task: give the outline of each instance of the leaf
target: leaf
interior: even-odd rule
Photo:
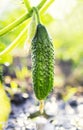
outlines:
[[[0,130],[2,130],[2,129],[4,125],[7,120],[11,110],[10,101],[6,94],[2,84],[0,82]]]

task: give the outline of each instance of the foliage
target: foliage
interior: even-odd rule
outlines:
[[[5,92],[4,89],[3,85],[0,83],[0,129],[2,130],[3,127],[8,118],[9,114],[11,110],[10,101]]]

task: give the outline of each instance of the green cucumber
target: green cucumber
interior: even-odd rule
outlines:
[[[32,56],[32,71],[33,85],[35,94],[37,98],[37,99],[42,100],[46,98],[51,91],[53,87],[54,73],[54,50],[52,42],[48,34],[47,30],[44,25],[43,25],[39,23],[37,26],[36,32],[31,44]]]

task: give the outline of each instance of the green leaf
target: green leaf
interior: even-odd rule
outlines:
[[[8,118],[9,114],[11,110],[10,101],[5,92],[3,85],[0,83],[0,130],[2,130],[4,125]]]
[[[10,55],[8,53],[7,55],[0,57],[0,64],[7,64],[8,65],[12,63],[13,59],[14,58]]]

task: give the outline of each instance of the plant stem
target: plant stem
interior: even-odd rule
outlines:
[[[33,7],[33,9],[37,17],[37,22],[39,25],[40,21],[38,10],[37,8]]]
[[[48,1],[46,0],[42,0],[37,7],[39,11],[40,8],[41,10],[41,7]]]
[[[48,8],[55,0],[50,0],[42,9],[40,13],[43,14]]]
[[[24,29],[14,41],[4,50],[0,53],[0,57],[5,55],[6,54],[10,53],[10,51],[14,49],[18,44],[20,44],[19,40],[23,38],[24,37],[27,30],[27,27],[25,28]]]
[[[31,6],[29,0],[24,0],[24,3],[29,13],[30,9],[31,11]]]
[[[12,23],[7,26],[1,30],[0,31],[0,36],[1,36],[12,30],[14,28],[26,20],[31,17],[32,13],[32,11],[29,12],[31,13],[27,13],[22,16],[18,19],[16,20]]]

